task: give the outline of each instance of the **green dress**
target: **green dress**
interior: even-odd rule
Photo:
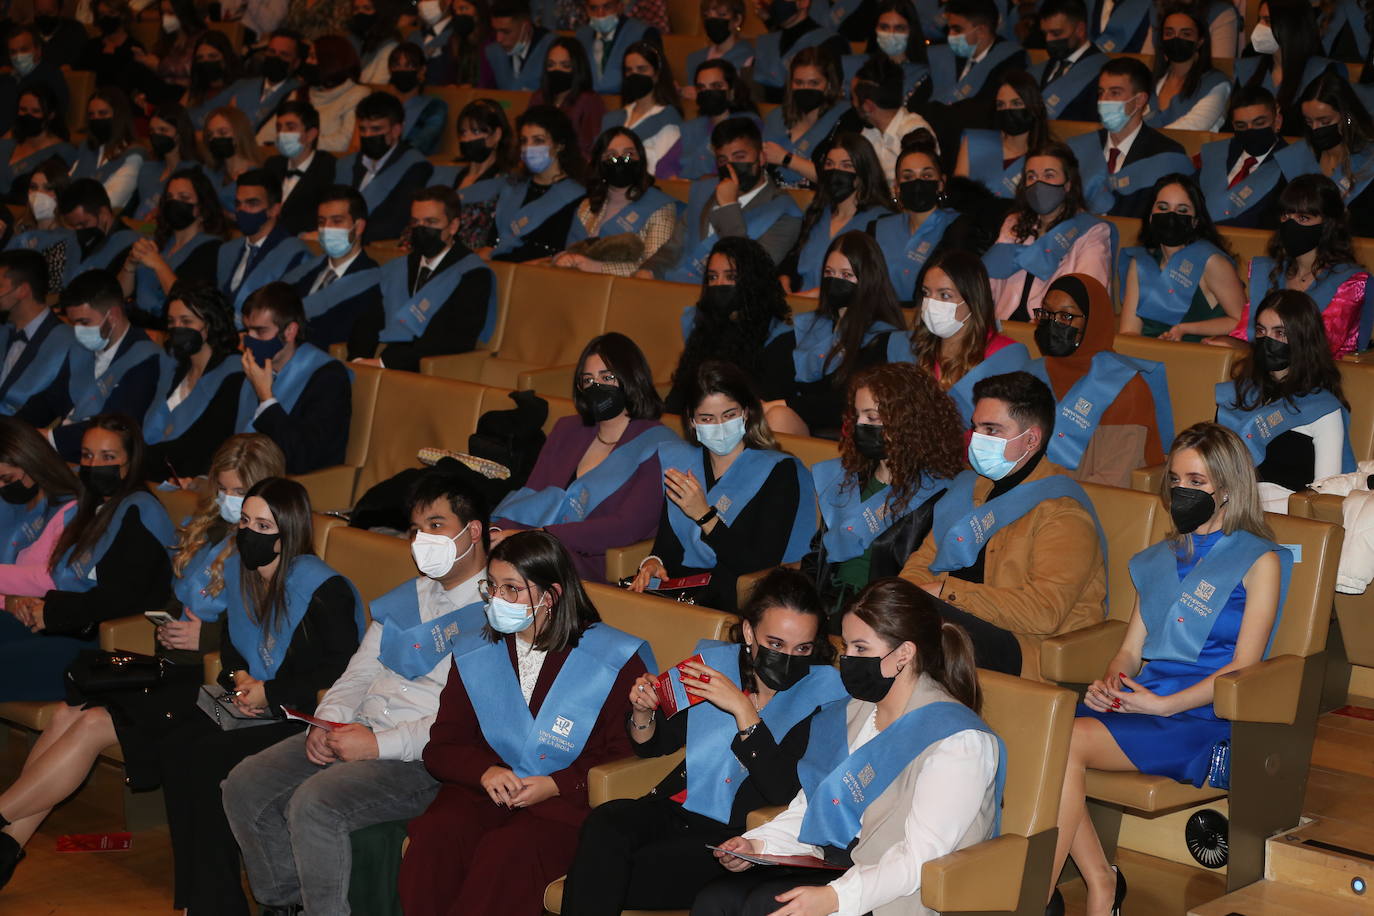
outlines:
[[[1210,304],[1200,286],[1196,290],[1187,312],[1180,323],[1191,323],[1226,317],[1226,313],[1219,303],[1215,305]],[[1142,327],[1142,336],[1156,338],[1168,330],[1171,325],[1141,317]],[[1206,339],[1204,335],[1185,334],[1181,340],[1188,342],[1200,342]]]

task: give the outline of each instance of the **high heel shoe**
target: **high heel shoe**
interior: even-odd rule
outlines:
[[[1118,866],[1113,866],[1116,876],[1116,887],[1112,912],[1112,916],[1121,916],[1122,905],[1127,894],[1128,890],[1127,882]]]
[[[1056,887],[1046,907],[1046,916],[1065,916],[1065,902],[1060,890]]]
[[[15,839],[8,834],[0,832],[0,889],[5,886],[11,878],[18,864],[25,856],[24,850]]]

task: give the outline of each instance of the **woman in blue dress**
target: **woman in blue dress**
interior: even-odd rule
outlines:
[[[1086,809],[1085,770],[1138,771],[1202,786],[1209,777],[1214,745],[1230,737],[1230,724],[1217,716],[1212,705],[1215,678],[1260,662],[1267,652],[1291,568],[1291,554],[1279,548],[1263,517],[1252,458],[1238,436],[1215,423],[1199,423],[1183,431],[1174,441],[1161,496],[1174,524],[1169,537],[1133,557],[1129,565],[1139,596],[1121,647],[1100,679],[1089,686],[1075,720],[1059,814],[1055,875],[1070,854],[1087,885],[1087,913],[1093,916],[1119,911],[1127,887],[1120,873],[1108,861]],[[1063,909],[1056,890],[1051,903]]]
[[[29,174],[39,165],[50,158],[57,157],[69,168],[76,155],[76,150],[68,141],[63,112],[52,89],[45,83],[34,81],[26,84],[18,99],[16,112],[9,135],[0,141],[0,194],[10,203],[23,203]]]

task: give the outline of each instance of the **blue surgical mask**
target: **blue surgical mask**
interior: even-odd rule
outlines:
[[[322,248],[329,257],[336,259],[342,257],[352,249],[351,229],[335,227],[327,227],[319,230],[319,240]]]
[[[11,56],[11,61],[16,71],[21,78],[29,75],[35,68],[37,63],[33,54],[17,54]]]
[[[289,133],[278,133],[276,140],[276,146],[279,153],[288,158],[294,158],[298,156],[305,150],[301,138],[301,133],[297,132]]]
[[[102,333],[102,325],[92,326],[77,325],[72,327],[77,342],[86,349],[92,352],[97,352],[103,349],[108,343]]]
[[[240,520],[245,497],[232,495],[224,492],[219,492],[215,500],[219,510],[220,517],[226,522],[237,525]]]
[[[876,41],[879,48],[884,54],[894,57],[905,53],[909,43],[909,35],[895,32],[876,32]]]
[[[1008,459],[1005,453],[1007,444],[1027,434],[1029,429],[1018,436],[1006,439],[975,432],[972,435],[968,450],[969,462],[975,472],[991,480],[1000,480],[1008,475],[1020,459]]]
[[[609,16],[590,18],[589,23],[594,30],[603,36],[610,35],[615,31],[619,21],[619,17],[615,15]]]
[[[715,424],[693,424],[698,441],[704,446],[717,455],[726,455],[735,449],[743,439],[745,434],[745,418],[741,416]]]
[[[964,33],[948,35],[947,44],[952,54],[959,58],[965,59],[971,57],[975,49]]]
[[[284,348],[284,341],[279,337],[275,337],[269,340],[262,340],[246,334],[243,339],[244,346],[259,364],[264,366]]]
[[[1114,133],[1120,131],[1130,121],[1130,116],[1126,110],[1126,102],[1118,100],[1102,100],[1097,102],[1097,107],[1100,121],[1107,130]]]
[[[550,167],[553,161],[551,147],[547,145],[530,145],[523,148],[521,152],[522,161],[530,172],[536,174],[541,173]]]
[[[498,633],[509,634],[523,631],[533,623],[537,607],[511,602],[494,595],[485,604],[485,615],[490,626]]]

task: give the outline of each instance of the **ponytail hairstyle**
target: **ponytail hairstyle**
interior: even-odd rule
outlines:
[[[743,623],[748,622],[757,640],[761,621],[766,611],[776,607],[816,618],[816,634],[809,660],[814,665],[831,665],[834,658],[834,647],[826,635],[826,613],[820,597],[811,579],[799,570],[779,566],[767,573],[752,589],[749,599],[739,611],[739,618],[730,628],[728,638],[730,642],[743,645],[744,641]],[[758,686],[752,656],[746,652],[741,667],[741,687],[748,692],[757,692]]]
[[[847,610],[873,629],[890,651],[909,641],[915,646],[919,673],[927,674],[944,688],[951,696],[977,713],[981,711],[982,695],[977,676],[971,639],[962,627],[943,620],[934,598],[908,580],[892,577],[877,580],[866,586],[855,598]]]

